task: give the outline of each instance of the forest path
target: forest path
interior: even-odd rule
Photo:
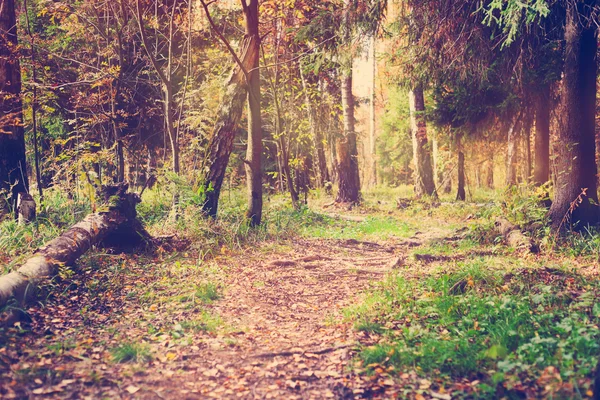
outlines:
[[[206,267],[186,266],[164,254],[162,261],[133,256],[94,256],[81,265],[82,271],[59,282],[47,302],[28,310],[34,321],[23,332],[9,332],[7,347],[0,347],[0,398],[135,398],[146,399],[197,398],[299,399],[392,397],[400,390],[384,371],[373,378],[359,373],[352,360],[357,343],[370,344],[371,338],[365,333],[356,331],[343,317],[343,310],[359,301],[363,291],[402,263],[410,249],[449,234],[442,229],[434,229],[405,240],[393,239],[378,243],[354,240],[300,239],[266,242],[244,252],[224,253],[209,261]],[[191,293],[208,275],[217,280],[222,293],[217,301],[199,305]],[[115,354],[124,346],[130,346],[128,354],[139,362],[115,362]],[[217,329],[209,327],[216,320]]]
[[[244,328],[244,333],[239,335],[235,348],[208,352],[205,356],[207,364],[197,371],[195,387],[204,395],[217,398],[226,397],[322,399],[350,397],[354,389],[361,394],[363,383],[357,376],[352,381],[348,376],[351,349],[358,341],[355,331],[347,324],[340,323],[341,311],[352,303],[372,281],[381,279],[395,266],[403,246],[388,243],[382,244],[352,240],[300,240],[293,243],[291,251],[285,254],[272,254],[267,260],[245,259],[227,273],[234,279],[227,288],[227,294],[218,304],[219,313],[228,323]]]

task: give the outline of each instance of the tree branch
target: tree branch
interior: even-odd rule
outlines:
[[[230,53],[233,57],[236,63],[242,72],[244,76],[247,85],[249,85],[249,75],[242,62],[237,55],[234,49],[233,49],[228,41],[221,32],[220,32],[211,16],[209,11],[208,6],[211,2],[207,4],[204,0],[200,0],[210,25],[213,30],[219,38],[224,44]],[[242,6],[247,7],[244,0],[242,0]]]
[[[142,16],[140,5],[140,0],[136,0],[136,6],[137,20],[140,32],[143,45],[150,60],[160,79],[164,85],[168,85],[170,83],[166,76],[160,68],[155,58],[151,53],[149,47],[147,43],[147,38],[145,29],[143,25],[143,21]]]

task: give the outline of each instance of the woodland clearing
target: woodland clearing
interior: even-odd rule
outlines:
[[[238,237],[209,220],[193,231],[178,231],[164,222],[149,226],[152,233],[178,232],[177,238],[147,254],[110,254],[103,250],[86,254],[74,268],[62,268],[59,277],[46,288],[47,298],[27,310],[30,319],[2,332],[4,343],[0,348],[1,390],[4,398],[394,398],[461,398],[528,397],[569,398],[591,396],[591,379],[598,349],[600,306],[597,302],[599,286],[596,263],[600,240],[573,243],[565,249],[543,243],[539,255],[510,248],[493,229],[493,220],[504,211],[512,218],[523,212],[534,214],[536,209],[506,210],[493,201],[459,204],[422,201],[401,209],[375,192],[367,194],[365,204],[352,210],[323,208],[324,201],[316,197],[302,211],[285,211],[278,196],[269,201],[268,222],[262,231],[245,231],[241,224]],[[226,205],[235,211],[237,195]],[[151,212],[141,216],[151,222]],[[221,239],[207,244],[210,237]]]

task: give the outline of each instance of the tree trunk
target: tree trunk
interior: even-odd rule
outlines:
[[[278,143],[279,141],[280,152],[279,156],[281,160],[282,169],[288,188],[294,209],[299,209],[299,196],[293,181],[289,164],[289,155],[288,151],[287,146],[284,139],[279,132]],[[280,126],[281,122],[279,122],[276,124]],[[280,119],[279,112],[277,118]],[[280,129],[276,128],[278,130]]]
[[[431,196],[437,199],[437,194],[434,181],[433,171],[430,151],[428,145],[427,131],[424,113],[425,107],[423,89],[420,84],[414,87],[409,94],[409,101],[412,139],[413,145],[413,154],[414,174],[415,194],[417,198],[424,196]]]
[[[34,164],[37,187],[40,201],[42,204],[44,199],[43,192],[42,176],[40,166],[40,154],[38,142],[37,110],[38,109],[37,82],[36,54],[35,41],[35,36],[32,34],[27,0],[24,0],[23,4],[24,8],[27,32],[30,40],[30,55],[32,74],[32,79],[34,86],[32,92],[31,108],[32,116],[32,138],[34,150]]]
[[[376,142],[376,74],[377,70],[376,49],[376,42],[375,35],[371,35],[370,45],[372,69],[371,74],[372,82],[370,94],[370,103],[369,107],[370,113],[369,119],[370,123],[369,136],[369,151],[371,159],[371,175],[370,182],[372,186],[377,186],[377,165]]]
[[[19,193],[27,193],[29,185],[27,170],[21,94],[21,76],[19,56],[16,52],[18,46],[15,7],[15,0],[3,0],[0,6],[0,51],[0,91],[1,95],[0,104],[0,191],[9,194],[9,203],[7,208],[4,201],[0,201],[0,213],[9,209],[16,213],[16,205]]]
[[[525,116],[523,132],[525,156],[524,169],[524,182],[529,183],[531,182],[532,161],[531,150],[531,133],[533,122],[533,115],[530,109],[528,109]]]
[[[36,217],[36,205],[35,201],[31,195],[27,193],[19,193],[18,198],[17,205],[18,225],[24,225],[35,221]]]
[[[336,143],[336,157],[338,177],[338,194],[335,202],[344,203],[358,203],[361,201],[360,184],[356,139],[354,109],[355,105],[352,90],[352,68],[350,59],[350,65],[349,70],[342,71],[341,83],[342,103],[344,127],[343,135],[337,138]]]
[[[507,147],[506,170],[506,186],[510,187],[517,184],[517,175],[518,153],[518,134],[520,130],[521,120],[521,114],[520,112],[510,124],[507,135]]]
[[[436,187],[440,187],[443,183],[443,174],[441,169],[439,141],[437,132],[433,132],[432,139],[432,156],[433,166],[434,182]]]
[[[465,183],[465,159],[462,147],[461,139],[460,136],[457,140],[458,162],[458,179],[457,200],[464,201],[466,200]]]
[[[203,186],[205,195],[205,201],[202,208],[205,214],[214,218],[217,216],[219,198],[222,185],[233,146],[234,139],[243,110],[247,94],[247,87],[244,72],[250,70],[258,60],[259,54],[254,43],[256,37],[246,36],[243,40],[241,62],[244,68],[236,65],[228,81],[223,99],[217,113],[217,118],[211,139],[208,148]]]
[[[301,80],[303,85],[304,97],[305,103],[307,110],[312,139],[316,150],[318,165],[318,178],[317,180],[319,187],[324,187],[325,183],[330,181],[330,178],[327,166],[327,162],[324,147],[325,140],[321,131],[318,127],[317,122],[316,113],[310,98],[309,87],[306,77],[301,66],[299,67]]]
[[[535,99],[535,157],[534,174],[533,178],[536,185],[541,185],[549,181],[550,177],[550,86],[546,83],[541,90],[539,90]]]
[[[262,168],[261,164],[262,150],[262,126],[260,96],[260,79],[259,60],[257,55],[249,73],[249,77],[247,101],[248,105],[248,141],[246,158],[245,162],[248,194],[248,208],[246,216],[251,226],[256,226],[260,225],[262,217]],[[258,54],[260,50],[259,17],[258,0],[250,0],[247,6],[243,1],[246,24],[246,35],[253,38],[250,44],[253,47],[249,50]]]
[[[558,148],[556,162],[557,170],[555,194],[549,213],[553,229],[557,231],[573,227],[578,223],[578,228],[598,222],[597,167],[595,157],[595,118],[597,67],[596,61],[597,43],[595,28],[585,28],[581,26],[583,20],[577,7],[582,7],[582,12],[586,11],[580,3],[568,4],[565,31],[565,58],[563,76],[561,83],[561,96],[559,112]]]
[[[491,147],[490,149],[487,164],[486,184],[487,188],[492,189],[494,189],[494,151]]]

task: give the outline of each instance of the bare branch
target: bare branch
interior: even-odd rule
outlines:
[[[224,44],[233,57],[236,63],[242,72],[245,78],[246,84],[249,84],[249,75],[242,62],[237,55],[234,49],[233,49],[228,41],[221,32],[220,32],[211,16],[208,8],[208,4],[203,0],[200,0],[206,15],[209,23],[219,38]],[[246,7],[245,4],[245,0],[242,0],[243,4],[242,5]]]
[[[143,45],[150,60],[160,79],[164,85],[169,85],[169,80],[165,75],[159,66],[154,55],[150,51],[150,49],[147,43],[147,37],[145,29],[143,25],[143,21],[142,16],[140,5],[140,0],[136,0],[136,6],[137,20],[140,32]]]

